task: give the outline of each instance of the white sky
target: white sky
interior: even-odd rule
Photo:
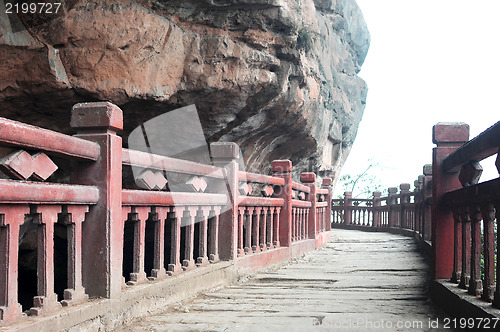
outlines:
[[[367,159],[371,158],[381,166],[374,170],[385,187],[398,185],[403,182],[412,183],[422,172],[422,166],[432,160],[432,126],[438,122],[465,122],[470,124],[471,138],[500,120],[498,100],[500,93],[500,0],[478,0],[474,1],[452,0],[357,0],[370,30],[371,45],[360,75],[367,83],[369,88],[366,109],[352,150],[342,173],[359,174],[369,165]],[[494,161],[489,159],[481,163],[485,170],[482,180],[496,176]]]

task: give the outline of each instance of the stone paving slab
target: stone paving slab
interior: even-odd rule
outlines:
[[[436,327],[436,322],[442,323],[445,316],[426,296],[429,268],[425,260],[419,253],[413,239],[386,233],[367,233],[358,231],[335,229],[332,233],[332,240],[323,247],[291,262],[258,273],[253,277],[228,287],[201,294],[195,299],[169,307],[164,313],[147,317],[119,330],[127,332],[155,331],[365,331],[445,331]]]

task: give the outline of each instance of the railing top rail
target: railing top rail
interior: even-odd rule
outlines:
[[[370,202],[374,199],[360,198],[353,198],[351,199],[350,200],[350,201],[365,202]]]
[[[134,166],[159,170],[164,170],[168,172],[187,174],[212,177],[213,178],[224,179],[224,175],[222,169],[214,166],[202,164],[190,161],[178,159],[174,158],[140,151],[127,149],[123,148],[122,163],[128,166]]]
[[[498,152],[500,145],[500,121],[484,131],[473,139],[469,141],[448,156],[443,162],[443,170],[446,172],[455,172],[460,170],[461,166],[469,161],[480,161]]]
[[[239,206],[275,206],[280,207],[284,205],[284,200],[281,198],[272,198],[260,197],[244,196],[240,196]]]
[[[453,191],[446,193],[443,197],[444,202],[451,207],[463,207],[468,206],[474,204],[483,204],[500,200],[500,179],[495,179],[489,181],[466,187]]]
[[[310,193],[310,188],[308,186],[292,181],[292,189],[293,189],[304,192],[309,193]]]
[[[90,141],[67,135],[46,129],[30,125],[0,117],[0,145],[7,147],[21,147],[39,150],[61,156],[67,156],[80,159],[96,161],[100,153],[100,148],[98,144]]]
[[[161,192],[155,191],[133,190],[124,189],[122,192],[122,205],[127,206],[172,206],[176,205],[185,206],[189,205],[192,206],[224,206],[227,202],[227,196],[223,194],[197,193],[175,192]]]
[[[326,195],[329,193],[329,190],[324,188],[318,188],[316,191],[317,194]]]
[[[303,201],[292,199],[292,207],[306,208],[310,208],[312,205],[310,201]]]
[[[285,184],[285,180],[282,178],[271,176],[260,174],[247,172],[243,171],[239,171],[238,178],[241,181],[245,181],[271,185],[281,185],[281,186]]]
[[[77,205],[79,204],[92,205],[97,203],[99,199],[99,188],[92,186],[57,184],[33,182],[8,180],[0,180],[0,186],[2,189],[0,192],[0,203],[5,204],[57,204],[61,205],[66,204]]]
[[[328,202],[317,202],[316,205],[316,207],[326,207],[328,206]]]

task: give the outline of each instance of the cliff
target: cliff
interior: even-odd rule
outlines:
[[[248,171],[267,171],[272,159],[292,159],[297,169],[317,171],[322,175],[337,177],[354,140],[365,104],[367,88],[365,82],[357,76],[369,47],[369,35],[362,15],[354,0],[102,0],[67,0],[56,14],[6,14],[3,7],[0,13],[0,115],[68,133],[69,112],[73,104],[83,101],[109,100],[123,108],[125,123],[124,137],[143,122],[163,113],[190,104],[196,104],[205,137],[209,141],[233,141],[241,145]]]

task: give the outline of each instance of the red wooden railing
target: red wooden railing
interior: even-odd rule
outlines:
[[[289,160],[273,161],[271,176],[240,171],[238,166],[239,148],[235,143],[213,143],[210,147],[213,166],[122,148],[122,138],[116,134],[123,128],[123,114],[116,105],[102,102],[77,104],[72,109],[71,126],[78,134],[70,136],[6,119],[0,117],[0,144],[3,156],[0,160],[0,170],[10,179],[0,179],[0,324],[13,322],[22,317],[23,310],[33,316],[55,311],[62,305],[75,305],[90,298],[120,298],[122,292],[138,283],[154,282],[180,272],[222,260],[238,261],[288,247],[295,247],[309,238],[314,247],[323,243],[330,228],[328,217],[330,213],[331,179],[324,179],[322,188],[316,188],[314,173],[303,173],[300,183],[294,182],[291,175],[292,165]],[[167,174],[175,174],[184,179],[183,192],[168,192]],[[37,265],[31,273],[20,271],[20,262],[33,257]],[[135,185],[125,186],[130,167],[139,169]],[[28,242],[32,246],[29,258],[25,251]],[[55,287],[60,284],[64,284],[64,290]],[[34,234],[34,240],[25,239]]]
[[[488,302],[493,302],[493,306],[500,308],[500,257],[496,254],[500,248],[500,233],[496,232],[497,221],[500,216],[500,178],[479,183],[482,170],[479,161],[497,154],[496,165],[500,173],[500,121],[476,137],[469,141],[469,126],[462,123],[439,123],[433,127],[433,141],[436,145],[433,152],[433,164],[424,166],[424,174],[415,181],[415,189],[411,192],[408,184],[401,184],[399,194],[396,188],[389,188],[387,197],[381,197],[377,191],[372,199],[354,199],[349,192],[345,193],[344,198],[332,200],[333,219],[332,226],[362,229],[393,230],[404,230],[422,240],[430,246],[434,279],[449,279],[473,296],[481,295],[481,299]],[[485,263],[481,274],[481,261]],[[365,219],[365,213],[370,216]]]

